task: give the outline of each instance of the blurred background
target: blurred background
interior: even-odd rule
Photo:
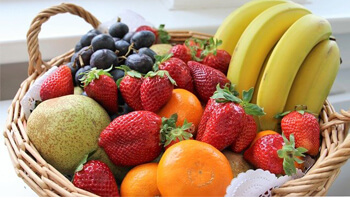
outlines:
[[[102,22],[108,23],[115,20],[117,16],[123,15],[127,17],[130,13],[135,13],[143,17],[145,21],[157,27],[161,24],[165,24],[165,28],[171,30],[190,30],[213,34],[227,15],[248,0],[190,0],[106,0],[102,1],[90,0],[66,0],[81,6],[90,12]],[[52,0],[0,0],[0,104],[0,127],[2,131],[7,115],[7,110],[22,81],[27,77],[28,57],[26,41],[26,35],[32,19],[43,9],[62,3],[64,1]],[[346,0],[293,0],[303,5],[315,14],[325,17],[332,24],[333,32],[341,51],[342,64],[328,100],[329,100],[338,112],[341,108],[349,111],[350,107],[350,57],[350,1]],[[68,14],[54,16],[43,25],[39,37],[40,50],[44,60],[48,60],[61,54],[73,48],[83,34],[93,28],[79,17]],[[0,168],[0,196],[35,196],[37,195],[16,176],[3,141],[3,137],[0,137],[0,152],[3,164]],[[348,162],[342,169],[341,173],[329,191],[328,196],[350,196],[350,172],[350,163]]]

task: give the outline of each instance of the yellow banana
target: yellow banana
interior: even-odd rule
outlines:
[[[290,26],[301,17],[312,13],[302,6],[291,2],[287,2],[270,7],[264,11],[253,20],[245,30],[241,36],[232,55],[227,75],[228,79],[234,84],[236,85],[236,89],[240,94],[240,98],[243,91],[244,90],[248,91],[251,87],[255,87],[261,68],[265,59],[270,51]]]
[[[300,68],[294,81],[284,110],[286,111],[293,110],[296,105],[306,105],[308,110],[316,114],[320,113],[322,106],[330,91],[339,69],[340,63],[340,54],[338,46],[335,41],[326,39],[315,46],[306,58]]]
[[[220,49],[225,50],[231,55],[242,33],[252,20],[262,12],[268,8],[275,5],[286,2],[286,0],[256,0],[249,2],[238,8],[227,16],[222,23],[213,37],[216,39],[222,40],[222,44],[217,48]]]
[[[283,35],[273,50],[265,69],[258,91],[257,100],[257,104],[264,109],[266,115],[259,117],[260,127],[264,130],[270,129],[271,130],[278,130],[277,123],[279,122],[273,117],[277,114],[283,112],[292,84],[299,69],[303,61],[314,46],[321,41],[328,38],[331,34],[331,27],[328,21],[321,17],[311,14],[309,14],[302,17],[293,24]]]

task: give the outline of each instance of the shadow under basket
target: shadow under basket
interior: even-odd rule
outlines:
[[[31,142],[26,133],[26,121],[23,110],[20,105],[20,101],[37,78],[39,77],[52,66],[58,66],[69,61],[75,51],[71,50],[62,55],[58,56],[47,62],[42,61],[39,49],[38,36],[41,29],[41,25],[45,22],[52,16],[62,13],[70,13],[78,16],[82,18],[94,28],[97,28],[100,22],[90,13],[77,5],[66,3],[51,7],[40,12],[33,20],[27,35],[27,42],[29,55],[28,78],[23,81],[8,110],[8,116],[4,133],[5,142],[16,173],[35,192],[40,196],[97,196],[91,193],[75,187],[65,176],[44,160]],[[316,162],[304,177],[287,182],[279,188],[273,189],[273,196],[324,196],[338,175],[341,167],[347,160],[350,156],[350,139],[348,135],[350,117],[350,113],[343,110],[339,113],[336,112],[330,103],[326,100],[319,116],[319,121],[321,129],[321,150]],[[211,35],[189,31],[169,31],[171,38],[171,43],[179,43],[183,42],[187,39],[193,37],[204,39],[211,37]]]

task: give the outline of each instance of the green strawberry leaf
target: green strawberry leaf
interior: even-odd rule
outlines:
[[[247,91],[244,90],[243,93],[242,97],[243,95],[243,100],[244,102],[248,102],[248,104],[251,100],[253,96],[254,90],[254,88],[252,87]]]
[[[165,26],[164,24],[160,24],[158,30],[158,35],[161,43],[163,43],[168,44],[171,39],[171,37],[168,33],[164,28]]]
[[[290,176],[296,173],[296,169],[294,161],[300,164],[304,162],[303,161],[297,157],[305,157],[304,153],[307,151],[304,147],[295,148],[295,139],[293,134],[290,135],[289,140],[286,137],[282,131],[282,136],[284,143],[283,147],[277,151],[278,156],[283,159],[283,168],[286,174]]]
[[[176,86],[177,86],[176,82],[170,75],[168,71],[164,70],[157,70],[159,71],[154,72],[156,71],[149,71],[145,76],[145,78],[149,77],[153,77],[157,76],[162,77],[167,76],[167,77],[172,84]]]
[[[111,77],[113,76],[109,73],[108,73],[112,68],[114,66],[111,66],[111,67],[105,70],[94,68],[93,68],[89,71],[85,72],[82,78],[78,80],[80,80],[83,84],[83,87],[85,87],[89,85],[93,80],[98,79],[101,75],[105,75]]]
[[[161,130],[160,132],[161,136],[161,142],[164,146],[165,147],[169,145],[172,141],[176,141],[177,139],[180,141],[189,139],[194,136],[190,133],[187,131],[192,127],[192,123],[188,123],[186,119],[185,119],[183,124],[181,127],[177,127],[176,124],[178,116],[176,112],[169,118],[162,117],[162,121]]]
[[[158,71],[159,69],[159,65],[164,62],[171,58],[174,55],[171,53],[162,55],[157,55],[153,56],[155,57],[155,62],[153,66],[153,71]]]

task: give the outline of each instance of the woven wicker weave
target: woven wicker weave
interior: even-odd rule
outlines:
[[[73,53],[73,50],[54,58],[48,62],[43,62],[41,58],[41,54],[39,50],[38,36],[41,29],[41,25],[45,22],[52,16],[62,13],[70,13],[81,17],[95,28],[101,23],[94,16],[82,8],[73,4],[62,4],[42,11],[33,20],[27,35],[27,40],[29,56],[28,78],[22,83],[9,108],[7,121],[4,133],[5,142],[16,173],[20,177],[40,196],[95,196],[95,195],[75,187],[70,181],[43,159],[29,139],[26,133],[26,121],[23,110],[20,105],[20,101],[36,79],[52,66],[62,64],[69,61]],[[350,156],[350,139],[347,135],[349,129],[350,113],[342,110],[341,113],[336,113],[330,102],[326,101],[321,112],[319,117],[320,121],[322,140],[321,151],[316,163],[304,177],[285,183],[282,187],[273,190],[273,196],[321,196],[325,195],[339,173],[341,167],[347,160]],[[180,43],[191,37],[204,38],[209,38],[211,35],[188,31],[170,31],[171,38],[171,42],[176,43]]]

